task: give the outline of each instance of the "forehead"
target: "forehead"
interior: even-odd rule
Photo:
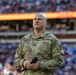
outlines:
[[[44,16],[41,14],[37,14],[33,17],[36,18],[40,18],[44,19]]]

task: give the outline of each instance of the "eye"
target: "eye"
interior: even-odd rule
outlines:
[[[36,20],[36,18],[35,18],[32,20]]]
[[[40,17],[38,20],[42,20]]]
[[[39,20],[40,21],[44,19],[39,18],[35,18],[32,20]]]

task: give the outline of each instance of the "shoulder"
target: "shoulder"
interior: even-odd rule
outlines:
[[[53,34],[49,32],[47,32],[47,34],[46,38],[48,38],[53,40],[55,40],[53,39],[58,40],[56,36]]]
[[[50,34],[51,39],[54,40],[58,40],[58,39],[54,34]]]
[[[47,39],[52,40],[50,41],[55,43],[56,42],[60,43],[59,39],[53,34],[49,32],[47,37],[45,38],[49,38]]]
[[[26,39],[27,39],[31,38],[32,34],[33,33],[28,33],[30,34],[27,34],[21,38]]]
[[[21,39],[25,41],[30,40],[32,33],[28,33],[30,34],[26,34],[26,35],[22,37],[23,38]]]

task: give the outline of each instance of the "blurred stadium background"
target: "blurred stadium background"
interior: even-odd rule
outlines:
[[[49,32],[54,34],[60,41],[64,50],[65,54],[63,60],[64,58],[64,63],[62,67],[55,71],[54,75],[76,75],[76,0],[0,0],[0,75],[7,75],[5,74],[12,75],[21,75],[21,74],[20,70],[16,68],[14,63],[13,62],[15,51],[17,47],[22,36],[23,36],[33,31],[32,24],[32,20],[35,12],[41,12],[45,13],[48,19],[48,25],[46,26],[46,30],[50,31]],[[14,74],[11,74],[12,73]],[[18,74],[15,74],[16,73]]]

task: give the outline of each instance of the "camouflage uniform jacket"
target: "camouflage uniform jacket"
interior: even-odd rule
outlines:
[[[20,44],[18,46],[17,51],[16,49],[15,59],[14,61],[17,67],[22,68],[24,68],[23,64],[24,60],[30,60],[35,57],[38,57],[38,61],[36,61],[40,64],[40,68],[37,70],[27,70],[23,71],[23,74],[21,75],[52,75],[52,72],[63,64],[62,57],[63,59],[63,51],[61,47],[61,45],[57,38],[52,34],[48,33],[50,32],[45,31],[42,35],[38,37],[34,35],[34,33],[29,34],[23,37],[21,40]]]

